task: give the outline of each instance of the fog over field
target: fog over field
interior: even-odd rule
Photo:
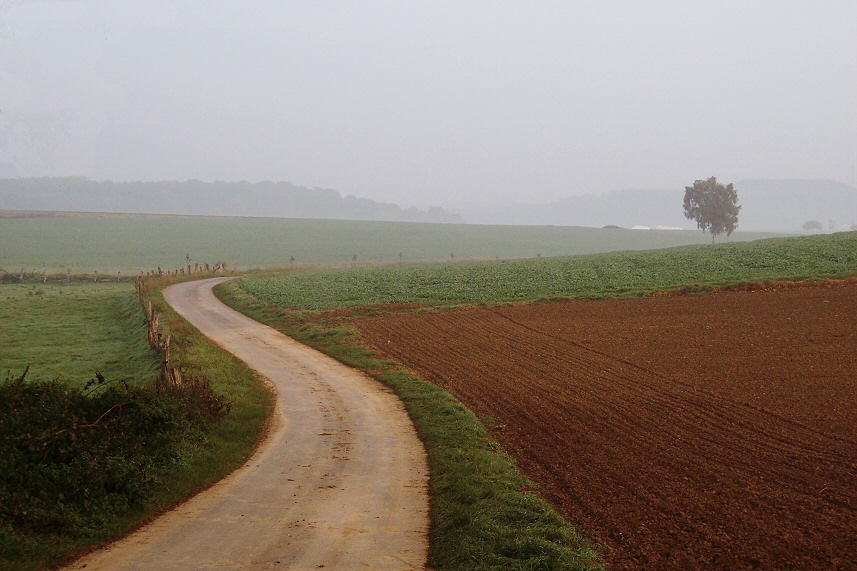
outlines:
[[[686,3],[682,1],[458,2],[332,2],[72,1],[0,2],[0,179],[78,176],[97,181],[286,182],[301,188],[333,189],[340,195],[425,211],[436,206],[467,221],[564,224],[694,225],[681,217],[681,191],[695,180],[715,176],[722,182],[773,180],[820,180],[855,194],[857,129],[857,3],[847,0]],[[574,217],[584,204],[630,190],[658,201],[661,193],[676,192],[676,207],[667,215],[637,221],[618,216]],[[857,197],[844,205],[805,216],[838,228],[857,223]],[[744,229],[794,230],[803,220],[764,218],[756,207],[743,209]],[[775,194],[775,203],[792,199]]]

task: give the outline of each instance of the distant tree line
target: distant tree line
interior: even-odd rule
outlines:
[[[180,182],[131,182],[95,181],[80,177],[46,177],[42,178],[0,179],[0,203],[5,210],[17,210],[132,213],[329,219],[451,223],[460,223],[463,219],[438,207],[433,207],[425,211],[348,195],[344,196],[331,189],[300,187],[287,182],[206,182],[195,180]]]

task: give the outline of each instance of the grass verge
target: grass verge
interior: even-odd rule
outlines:
[[[218,297],[232,307],[260,321],[268,324],[348,365],[365,371],[395,391],[403,401],[427,451],[430,469],[430,533],[429,566],[435,569],[487,570],[492,569],[598,569],[600,558],[597,547],[583,538],[543,500],[529,490],[534,486],[520,474],[513,460],[489,436],[478,418],[449,393],[404,371],[394,363],[376,358],[368,348],[356,342],[354,333],[327,323],[306,321],[306,314],[261,305],[231,281],[215,287]]]

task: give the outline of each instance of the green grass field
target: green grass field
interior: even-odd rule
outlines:
[[[125,275],[184,266],[186,255],[199,264],[221,262],[245,269],[309,264],[339,265],[376,263],[398,261],[426,261],[458,259],[511,259],[584,254],[623,250],[641,250],[710,242],[710,237],[699,231],[642,231],[565,227],[490,226],[284,219],[117,215],[97,215],[93,214],[46,217],[0,217],[0,267],[13,276],[23,269],[27,272],[117,275],[119,271]],[[770,234],[736,232],[729,240],[742,241],[770,237]]]
[[[365,268],[324,269],[253,276],[239,282],[243,291],[264,304],[302,309],[317,310],[391,303],[452,304],[494,303],[568,297],[631,296],[653,291],[673,289],[686,286],[713,287],[742,282],[781,279],[798,279],[857,274],[857,232],[829,235],[772,239],[746,243],[689,246],[652,251],[630,251],[585,256],[438,264],[407,264]]]
[[[148,347],[146,323],[132,283],[76,283],[68,284],[4,284],[0,289],[0,373],[18,375],[29,365],[28,380],[59,380],[71,385],[82,386],[100,370],[110,380],[124,379],[134,382],[153,382],[159,369],[159,360]]]

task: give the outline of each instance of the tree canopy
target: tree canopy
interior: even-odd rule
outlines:
[[[731,235],[737,226],[738,220],[738,214],[741,207],[737,203],[737,193],[732,183],[725,186],[717,182],[716,177],[711,177],[705,180],[696,180],[692,186],[685,187],[684,204],[684,213],[686,218],[695,220],[699,229],[711,232],[713,242],[717,236],[725,232],[727,236]]]

